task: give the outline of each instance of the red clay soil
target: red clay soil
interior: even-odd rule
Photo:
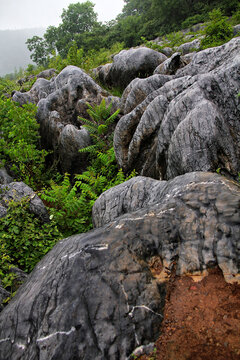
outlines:
[[[142,356],[138,359],[145,360],[233,360],[240,360],[240,285],[226,283],[219,268],[210,271],[209,275],[199,282],[195,282],[189,277],[178,277],[173,275],[168,284],[168,295],[166,301],[164,316],[164,320],[162,324],[161,335],[157,341],[155,352],[149,356]]]

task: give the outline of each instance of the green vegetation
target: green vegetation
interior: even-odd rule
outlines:
[[[86,171],[75,176],[73,186],[70,181],[69,174],[65,174],[64,178],[60,184],[51,180],[51,188],[45,189],[41,195],[42,199],[49,205],[49,211],[52,217],[57,223],[61,232],[66,236],[76,233],[85,232],[92,228],[92,221],[91,216],[92,206],[101,193],[110,188],[121,183],[134,176],[136,172],[132,172],[127,178],[123,173],[121,169],[118,169],[112,142],[112,132],[109,127],[117,117],[119,110],[111,114],[112,104],[106,106],[105,100],[102,100],[101,104],[94,107],[90,105],[88,111],[92,121],[83,118],[79,118],[84,124],[93,140],[93,144],[78,151],[89,153],[89,165]]]
[[[209,13],[210,22],[209,22],[204,31],[205,36],[203,40],[202,38],[201,45],[201,47],[204,49],[211,47],[217,46],[221,45],[229,40],[233,37],[233,32],[232,27],[227,21],[227,17],[223,15],[221,10],[219,9],[214,9],[213,11]]]
[[[29,103],[20,107],[9,99],[2,98],[0,101],[0,126],[1,130],[0,149],[1,163],[6,164],[14,177],[25,182],[27,184],[35,189],[45,180],[43,175],[45,172],[45,158],[48,153],[44,150],[39,148],[39,141],[40,137],[38,132],[39,126],[35,118],[37,107],[34,105]]]
[[[112,146],[113,138],[113,134],[109,133],[109,129],[110,125],[114,122],[119,112],[119,109],[112,114],[111,113],[112,104],[110,103],[107,107],[105,100],[104,98],[100,104],[93,107],[89,104],[87,104],[89,109],[87,111],[90,116],[91,120],[86,119],[81,117],[78,119],[86,125],[82,125],[87,129],[89,133],[92,138],[93,144],[85,148],[80,150],[80,152],[89,152],[94,155],[97,155],[97,151],[105,152]]]
[[[61,238],[77,233],[85,232],[92,228],[92,222],[91,213],[94,202],[102,192],[134,176],[134,171],[128,176],[118,169],[112,144],[112,125],[118,114],[118,110],[112,114],[112,104],[107,106],[104,100],[95,107],[89,106],[88,112],[93,122],[80,118],[84,125],[89,131],[93,139],[93,146],[81,150],[89,153],[89,165],[84,173],[76,175],[71,182],[70,177],[67,173],[63,178],[58,174],[54,168],[46,164],[46,151],[40,148],[38,130],[39,126],[35,120],[36,106],[31,104],[21,106],[3,97],[0,100],[0,117],[1,133],[0,146],[1,164],[5,164],[16,180],[22,180],[36,190],[45,203],[49,211],[50,219],[49,223],[43,223],[29,211],[29,199],[24,199],[18,202],[12,201],[9,205],[7,216],[0,219],[0,254],[2,261],[0,265],[0,278],[3,286],[13,294],[19,284],[14,273],[11,268],[17,267],[27,272],[31,271],[36,264],[55,244]]]
[[[68,9],[64,10],[61,17],[62,21],[58,27],[52,26],[48,27],[43,37],[34,36],[26,41],[29,49],[32,53],[31,57],[36,64],[46,66],[50,64],[53,66],[53,62],[61,63],[61,59],[67,59],[68,64],[70,56],[69,49],[74,45],[79,51],[77,64],[87,70],[106,62],[107,59],[100,59],[104,53],[118,42],[122,43],[124,48],[139,45],[142,37],[148,40],[152,39],[157,36],[165,36],[165,35],[193,25],[200,22],[208,20],[208,13],[214,9],[219,8],[224,17],[233,15],[233,22],[237,22],[239,18],[239,4],[238,0],[231,0],[226,4],[226,0],[213,0],[215,1],[199,0],[195,1],[189,0],[124,0],[125,4],[122,11],[114,21],[104,24],[97,21],[97,15],[94,11],[94,4],[90,1],[79,3],[69,5]],[[217,38],[227,38],[228,31],[225,25],[224,21],[218,24],[218,29],[213,31],[212,35],[217,32]],[[85,59],[90,58],[95,59],[99,57],[97,64],[92,63],[87,65]],[[214,21],[220,22],[219,19],[215,17]],[[219,35],[222,30],[225,35]],[[212,16],[209,20],[213,20]],[[85,67],[80,64],[85,64]]]
[[[52,247],[61,238],[74,234],[87,231],[92,228],[91,212],[93,204],[102,192],[134,176],[135,172],[125,174],[118,169],[112,144],[112,134],[114,123],[119,111],[113,113],[111,104],[107,106],[105,101],[94,107],[88,104],[88,112],[90,119],[78,118],[90,133],[94,144],[80,151],[88,153],[88,165],[85,171],[72,178],[69,174],[59,175],[55,167],[50,162],[47,151],[40,147],[39,126],[35,119],[36,106],[28,104],[21,107],[2,95],[21,88],[13,80],[35,74],[49,67],[54,67],[60,72],[66,65],[75,65],[89,72],[95,67],[112,61],[112,56],[127,47],[138,45],[143,42],[147,46],[159,51],[165,46],[176,47],[189,40],[179,30],[183,27],[190,27],[201,21],[209,21],[204,31],[205,37],[202,41],[202,48],[219,45],[229,40],[232,36],[232,25],[240,22],[240,8],[237,0],[232,0],[227,3],[223,0],[214,1],[200,0],[194,2],[190,0],[124,0],[125,5],[121,14],[114,21],[104,24],[98,22],[93,3],[89,1],[70,5],[62,14],[62,23],[57,27],[49,26],[43,37],[34,36],[27,40],[28,49],[32,52],[31,57],[38,67],[29,65],[27,69],[0,79],[0,163],[6,166],[15,179],[23,181],[37,191],[49,210],[50,222],[43,223],[29,211],[29,202],[26,198],[19,202],[10,203],[7,216],[0,220],[0,254],[2,261],[0,265],[0,278],[4,287],[13,294],[18,285],[15,274],[10,269],[16,266],[27,272],[31,271],[36,264]],[[149,40],[161,35],[161,47]],[[27,91],[35,80],[30,79],[24,86]],[[232,14],[231,22],[226,19]]]
[[[30,272],[41,258],[51,249],[62,236],[58,229],[57,223],[53,219],[48,223],[42,223],[36,216],[29,212],[29,201],[25,199],[19,202],[12,201],[9,205],[7,216],[0,218],[0,256],[1,260],[0,269],[0,278],[2,282],[2,286],[12,293],[16,290],[18,284],[16,282],[16,275],[10,271],[12,267],[17,267],[27,272]]]

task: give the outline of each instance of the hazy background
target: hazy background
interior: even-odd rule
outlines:
[[[28,64],[33,62],[30,59],[30,53],[25,44],[26,40],[35,35],[42,36],[48,26],[52,25],[57,26],[61,22],[61,18],[60,18],[63,8],[66,9],[70,3],[84,2],[85,1],[73,0],[0,0],[0,76],[13,72],[21,67],[24,67]],[[98,13],[98,20],[104,22],[114,19],[121,11],[124,4],[124,0],[93,0],[95,13]]]

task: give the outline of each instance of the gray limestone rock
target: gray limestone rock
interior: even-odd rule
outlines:
[[[220,47],[205,50],[194,55],[190,64],[178,71],[176,76],[158,89],[152,92],[138,105],[131,111],[120,119],[116,127],[114,137],[114,146],[117,160],[120,167],[127,171],[134,169],[141,175],[149,176],[159,179],[169,179],[184,173],[194,171],[215,171],[220,168],[231,177],[236,178],[240,168],[240,110],[238,94],[240,86],[240,57],[239,53],[240,45],[240,39],[236,38]],[[130,102],[127,109],[132,109]],[[198,69],[199,75],[195,75]]]
[[[115,55],[113,59],[113,63],[108,70],[107,75],[105,79],[107,85],[117,87],[124,89],[131,81],[137,77],[144,78],[149,76],[153,74],[154,69],[160,64],[168,58],[163,54],[151,49],[143,47],[126,50],[122,50],[119,54]]]
[[[154,71],[154,74],[170,75],[174,75],[178,69],[184,66],[185,65],[183,61],[182,62],[181,54],[180,52],[176,52],[168,59],[167,59],[162,63],[158,66],[156,68]]]
[[[16,91],[15,92],[12,98],[14,100],[13,101],[17,102],[21,105],[31,102],[31,103],[38,104],[38,103],[41,99],[45,98],[51,93],[55,90],[55,86],[54,79],[48,80],[39,77],[28,92],[24,92]]]
[[[207,273],[208,268],[219,266],[228,282],[240,281],[239,245],[240,227],[240,192],[237,184],[216,174],[206,173],[194,173],[181,176],[167,183],[163,182],[164,190],[153,180],[140,178],[140,189],[131,182],[126,185],[131,191],[130,206],[133,211],[129,213],[127,208],[121,212],[123,215],[104,226],[88,233],[70,237],[59,242],[35,268],[15,297],[0,315],[0,360],[27,360],[31,359],[52,360],[94,359],[99,360],[124,360],[137,348],[155,341],[158,336],[163,314],[166,291],[165,284],[169,277],[169,271],[175,267],[178,275],[187,273],[199,278]],[[115,196],[113,190],[110,196],[105,196],[106,202],[113,201]],[[145,202],[141,192],[141,187],[150,200]],[[126,191],[123,196],[126,202],[129,195]],[[157,272],[154,266],[158,260],[159,267]],[[116,198],[121,195],[117,188]]]
[[[0,313],[3,310],[4,306],[3,301],[4,303],[4,299],[5,300],[11,296],[10,292],[6,291],[1,285],[1,281],[0,284]]]
[[[112,63],[108,63],[104,65],[102,65],[100,66],[95,69],[93,69],[94,75],[99,79],[102,84],[106,84],[108,75],[112,65]]]
[[[46,79],[51,77],[55,75],[57,71],[56,69],[52,68],[49,69],[41,71],[39,74],[38,73],[36,77],[39,78],[44,78]]]
[[[177,52],[179,52],[183,55],[185,55],[193,51],[199,50],[200,48],[200,40],[198,39],[196,39],[190,42],[185,43],[181,45],[177,48]]]
[[[162,53],[168,57],[171,57],[173,55],[173,51],[172,48],[168,47],[164,47],[161,51]],[[159,44],[160,46],[160,43]]]
[[[240,37],[236,37],[221,46],[206,49],[196,53],[189,65],[188,65],[183,68],[178,70],[176,73],[177,77],[188,75],[192,76],[207,73],[212,71],[218,68],[226,68],[235,61],[238,61],[239,57],[240,41]]]
[[[83,170],[86,163],[86,159],[87,155],[79,153],[79,149],[89,146],[91,144],[91,140],[88,131],[82,127],[79,129],[73,125],[69,124],[65,126],[60,134],[58,141],[60,161],[61,163],[61,168],[63,172],[74,173],[76,167],[79,171]],[[75,164],[79,164],[78,166]]]
[[[36,194],[29,186],[22,182],[12,182],[6,185],[0,185],[0,217],[6,216],[9,202],[12,201],[19,201],[24,198],[28,198],[30,207],[29,206],[30,211],[40,218],[43,221],[49,221],[48,213],[42,201]]]
[[[145,79],[141,79],[137,78],[132,81],[126,88],[123,93],[121,100],[122,101],[121,108],[123,114],[127,114],[131,111],[145,99],[149,94],[163,86],[166,82],[172,79],[172,76],[160,75],[155,74]]]
[[[25,93],[16,92],[13,97],[13,100],[23,104],[27,102],[32,102],[38,104],[37,119],[40,124],[40,129],[41,139],[43,147],[49,150],[53,150],[56,160],[60,159],[60,168],[62,172],[70,171],[74,173],[81,171],[86,164],[86,156],[79,154],[78,150],[91,144],[90,136],[86,134],[86,131],[81,129],[81,124],[78,120],[78,116],[89,118],[87,111],[87,102],[92,105],[99,104],[104,97],[106,104],[112,103],[112,112],[116,111],[120,106],[120,99],[110,95],[97,84],[92,78],[79,68],[74,66],[67,66],[56,77],[49,80],[39,78],[35,83],[29,92]]]

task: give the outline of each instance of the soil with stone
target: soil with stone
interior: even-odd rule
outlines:
[[[165,308],[160,338],[156,342],[156,346],[153,353],[147,356],[143,355],[138,359],[145,360],[240,360],[240,285],[236,283],[231,284],[226,283],[219,269],[212,269],[207,277],[198,282],[194,282],[191,277],[179,277],[173,275],[168,284],[168,293]]]

